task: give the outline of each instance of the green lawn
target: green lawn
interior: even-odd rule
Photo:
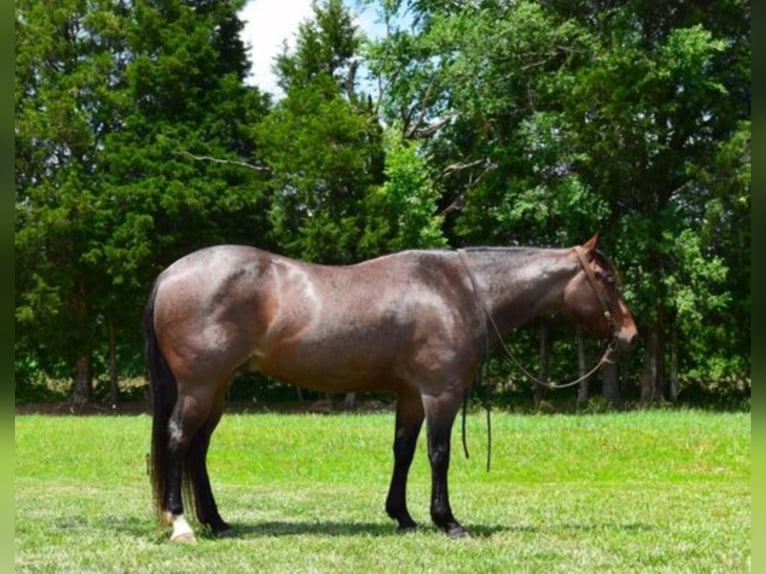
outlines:
[[[422,436],[411,474],[409,496],[411,513],[424,526],[414,533],[398,534],[383,509],[392,463],[393,415],[226,415],[214,437],[208,462],[221,513],[236,529],[235,538],[218,540],[202,534],[196,544],[178,545],[167,542],[169,532],[154,523],[145,459],[149,443],[150,417],[75,417],[17,416],[15,420],[15,565],[17,571],[198,572],[250,572],[748,572],[751,564],[751,415],[659,410],[606,415],[552,416],[494,414],[492,471],[485,472],[486,432],[482,413],[468,416],[469,461],[461,454],[459,424],[455,426],[450,486],[453,511],[474,536],[466,540],[450,540],[431,526],[428,514],[430,479]]]

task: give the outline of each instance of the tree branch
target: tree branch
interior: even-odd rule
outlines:
[[[485,158],[481,158],[473,161],[461,162],[455,163],[448,166],[443,169],[441,175],[438,177],[442,178],[454,172],[463,170],[471,168],[484,163],[489,163]]]
[[[419,125],[423,122],[428,110],[428,102],[436,82],[436,74],[432,75],[432,76],[421,103],[421,110],[414,122],[407,130],[404,138],[409,139],[413,137]]]
[[[258,166],[235,160],[222,159],[209,156],[200,155],[196,155],[184,150],[179,150],[172,152],[175,155],[180,155],[199,161],[204,161],[247,168],[254,171],[258,171],[262,172],[269,171],[269,168],[264,166]]]
[[[439,120],[437,120],[425,127],[421,129],[417,130],[417,136],[422,137],[428,136],[437,131],[456,117],[458,116],[458,112],[456,111],[451,112],[445,117]]]
[[[457,194],[454,200],[436,215],[443,216],[453,211],[461,210],[465,204],[465,193],[476,186],[488,173],[498,166],[487,158],[482,158],[477,160],[455,163],[446,167],[437,178],[437,181],[449,175],[449,174],[468,169],[481,165],[485,168],[474,178],[472,173],[463,191]]]

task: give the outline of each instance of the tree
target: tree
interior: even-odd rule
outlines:
[[[95,2],[89,7],[76,0],[59,3],[54,7],[36,0],[17,2],[16,21],[17,37],[16,126],[16,291],[17,346],[23,351],[35,354],[49,369],[63,362],[69,365],[75,378],[75,394],[78,399],[87,400],[90,396],[91,365],[90,358],[96,339],[98,309],[91,296],[98,288],[97,271],[83,255],[95,239],[91,231],[98,191],[97,174],[98,157],[108,133],[116,128],[114,112],[118,104],[119,75],[124,65],[125,38],[121,30],[127,15],[127,7],[119,2]]]
[[[239,37],[238,1],[156,2],[152,1],[85,3],[74,0],[52,8],[40,0],[24,0],[17,8],[17,187],[16,192],[17,338],[22,349],[55,364],[72,365],[75,376],[74,400],[88,400],[92,391],[94,354],[103,354],[105,340],[113,341],[110,356],[115,358],[118,339],[140,357],[139,318],[154,274],[177,256],[207,243],[242,238],[264,228],[255,208],[259,196],[256,172],[233,165],[203,161],[206,156],[238,160],[251,154],[253,146],[244,126],[266,111],[268,100],[242,84],[248,63]]]
[[[365,204],[367,219],[364,235],[360,242],[360,249],[372,255],[385,251],[396,251],[415,248],[445,247],[447,242],[442,229],[443,217],[436,213],[441,190],[434,186],[432,171],[416,142],[404,140],[400,126],[395,125],[385,130],[384,137],[385,164],[384,168],[385,182],[373,189]]]
[[[406,136],[417,139],[435,165],[436,177],[446,191],[441,201],[452,240],[469,242],[567,244],[582,241],[583,229],[602,228],[605,249],[626,273],[625,292],[649,342],[644,368],[644,399],[669,397],[663,358],[678,353],[670,362],[682,370],[669,378],[689,380],[703,363],[705,373],[739,379],[747,376],[748,329],[740,329],[723,347],[702,342],[716,331],[705,326],[705,317],[731,314],[746,325],[747,291],[744,271],[732,282],[726,270],[749,268],[749,233],[743,229],[724,242],[708,233],[711,225],[745,224],[749,213],[749,2],[702,6],[679,2],[661,3],[632,0],[617,2],[487,2],[464,4],[427,0],[386,3],[389,34],[371,50],[371,67],[387,89],[382,108],[388,120],[401,119]],[[414,26],[408,31],[395,28],[397,10],[411,10]],[[718,178],[710,158],[720,158],[732,175]]]
[[[270,217],[273,223],[273,238],[286,253],[305,259],[334,263],[350,262],[361,258],[360,242],[365,226],[364,203],[369,191],[382,180],[383,156],[380,127],[370,107],[356,88],[355,59],[360,39],[347,10],[340,0],[330,0],[325,5],[314,3],[314,19],[301,24],[294,53],[285,50],[278,58],[275,67],[279,75],[279,83],[286,95],[254,130],[258,148],[271,172]]]
[[[602,41],[603,56],[584,72],[574,92],[568,113],[576,125],[571,144],[581,151],[582,160],[577,167],[583,178],[612,204],[611,226],[619,240],[617,248],[625,268],[632,271],[630,300],[638,307],[647,346],[641,380],[641,398],[646,401],[674,398],[679,392],[678,380],[693,374],[692,362],[708,362],[691,349],[702,341],[708,317],[731,312],[732,293],[726,289],[727,268],[722,250],[705,241],[705,214],[710,208],[711,190],[699,175],[738,129],[748,106],[730,104],[742,92],[729,74],[716,73],[719,58],[729,59],[738,48],[736,37],[717,37],[701,25],[698,13],[685,22],[659,17],[656,9],[645,15],[639,2],[612,14],[611,42]],[[725,360],[717,345],[705,346],[707,356]],[[727,252],[729,256],[749,250],[749,239]],[[729,188],[726,193],[749,196],[749,180],[746,189]],[[727,363],[739,373],[743,365],[736,361]],[[740,147],[748,164],[749,151]],[[721,375],[706,369],[708,377]],[[677,372],[682,366],[688,375]]]

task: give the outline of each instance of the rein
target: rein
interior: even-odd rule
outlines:
[[[488,339],[487,318],[507,355],[522,373],[537,384],[552,390],[563,389],[576,385],[592,376],[602,365],[611,362],[609,356],[614,349],[614,337],[607,346],[602,356],[592,369],[584,375],[566,383],[551,383],[541,380],[529,372],[515,357],[506,343],[494,319],[484,303],[474,274],[471,268],[464,250],[459,248],[457,252],[468,275],[478,304],[482,311],[483,317],[482,321],[485,339]],[[574,249],[590,283],[600,302],[605,318],[614,331],[614,322],[603,295],[597,288],[596,279],[583,254],[581,246],[576,246]]]

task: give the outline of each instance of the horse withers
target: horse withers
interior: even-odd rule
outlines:
[[[244,366],[304,388],[327,392],[389,391],[396,395],[393,474],[384,508],[403,530],[417,526],[406,507],[406,482],[421,425],[425,419],[432,478],[430,514],[434,523],[452,537],[467,534],[453,515],[448,495],[451,429],[465,392],[473,382],[490,346],[504,334],[543,313],[560,312],[580,327],[622,349],[630,348],[637,334],[636,325],[619,292],[614,267],[596,248],[598,234],[580,247],[564,249],[522,248],[472,248],[458,252],[446,250],[410,250],[347,266],[323,266],[299,261],[251,247],[224,245],[199,250],[176,261],[157,277],[145,313],[146,355],[153,401],[151,476],[157,513],[172,527],[171,540],[193,540],[194,534],[183,514],[182,480],[188,481],[199,521],[221,535],[231,530],[221,517],[211,489],[206,460],[210,439],[223,413],[226,390],[235,371]]]

